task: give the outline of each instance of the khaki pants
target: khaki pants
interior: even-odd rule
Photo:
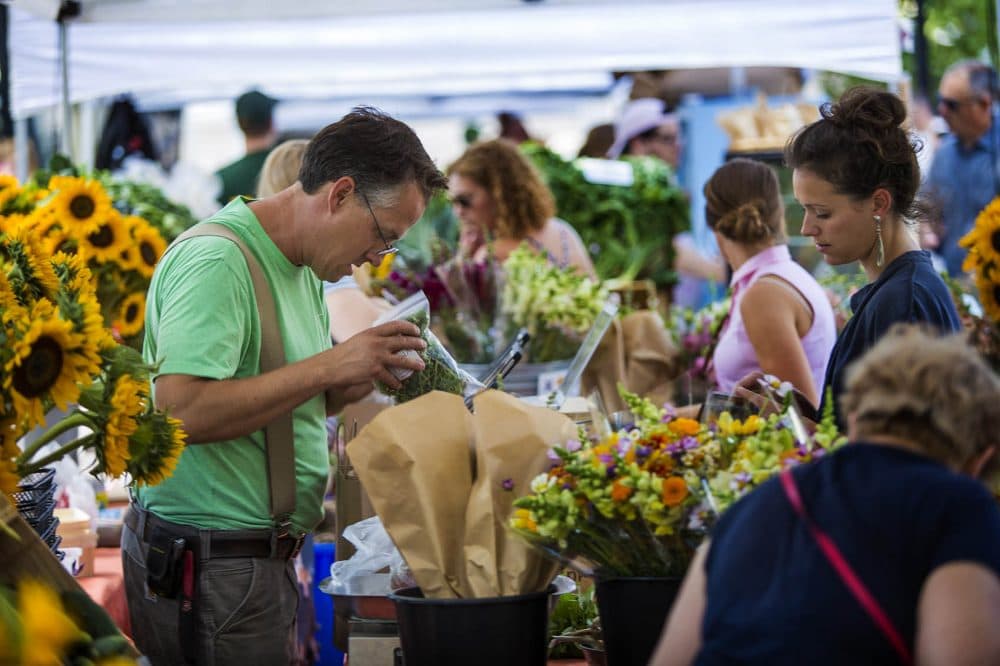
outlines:
[[[196,665],[201,666],[281,666],[294,662],[296,652],[296,617],[299,600],[293,560],[258,558],[221,558],[200,561],[196,594],[197,628]],[[122,551],[124,578],[134,640],[137,648],[155,666],[176,666],[184,664],[179,635],[179,600],[157,597],[147,590],[145,561],[148,544],[142,543],[131,529],[124,525],[122,535]]]

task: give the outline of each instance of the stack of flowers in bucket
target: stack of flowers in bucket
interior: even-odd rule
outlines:
[[[530,494],[517,498],[510,527],[530,542],[597,581],[597,595],[608,658],[611,665],[647,662],[694,551],[722,512],[748,492],[786,467],[811,461],[843,443],[829,408],[813,434],[798,437],[790,419],[790,404],[766,417],[753,415],[740,422],[724,412],[715,423],[706,424],[687,418],[675,418],[669,409],[661,409],[633,395],[622,394],[637,420],[633,428],[611,433],[598,441],[570,440],[552,448],[550,469],[533,480]]]
[[[100,305],[99,314],[116,339],[137,348],[141,345],[145,308],[145,294],[155,266],[170,240],[194,220],[186,210],[168,203],[154,188],[134,185],[127,187],[104,172],[81,175],[68,163],[58,170],[39,170],[23,185],[11,176],[0,176],[0,232],[31,235],[39,248],[52,255],[60,252],[78,257],[88,269]],[[157,202],[155,206],[135,197],[146,196]]]
[[[38,508],[28,489],[46,466],[75,450],[90,450],[96,460],[90,472],[117,477],[127,473],[136,484],[156,484],[171,473],[185,442],[180,422],[155,409],[150,398],[150,371],[136,350],[116,342],[102,315],[101,280],[90,267],[107,263],[85,248],[104,237],[96,211],[103,210],[105,223],[115,216],[104,209],[101,188],[92,182],[53,178],[53,190],[3,181],[0,188],[0,266],[0,496],[0,511],[4,516],[0,538],[0,558],[5,562],[0,581],[0,663],[134,664],[132,649],[106,616],[81,590],[61,589],[60,582],[21,574],[33,559],[50,556],[41,540],[34,549],[11,525],[14,508],[23,515]],[[22,437],[43,423],[53,407],[69,413],[23,447]],[[116,257],[101,255],[116,263],[126,250],[142,252],[142,229],[132,227],[132,244],[115,246]],[[54,444],[54,438],[75,428],[78,436],[70,442]],[[31,523],[40,534],[55,529],[50,519],[47,526]],[[66,239],[72,232],[77,244],[67,248]]]

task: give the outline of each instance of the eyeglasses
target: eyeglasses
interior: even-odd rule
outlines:
[[[939,107],[943,106],[944,108],[953,113],[958,111],[960,107],[964,104],[975,100],[964,100],[964,101],[939,95],[937,99],[937,103]]]
[[[461,208],[470,208],[472,205],[472,197],[468,195],[457,195],[451,198],[452,204]]]
[[[675,145],[678,140],[678,135],[673,133],[667,133],[663,134],[659,133],[654,133],[651,138],[655,140],[663,143],[667,145]]]
[[[367,197],[363,192],[359,190],[359,193],[368,208],[373,220],[377,232],[385,247],[385,249],[377,252],[376,254],[381,257],[398,253],[398,249],[392,246],[387,240],[381,229],[376,216]]]

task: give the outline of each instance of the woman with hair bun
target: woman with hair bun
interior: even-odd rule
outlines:
[[[785,163],[793,169],[794,195],[805,210],[801,231],[832,266],[859,261],[870,282],[851,297],[852,316],[838,337],[827,366],[820,402],[824,402],[829,388],[840,428],[846,427],[839,401],[846,367],[876,343],[894,323],[925,323],[942,332],[960,331],[960,321],[947,286],[933,268],[929,253],[921,250],[910,226],[917,213],[915,199],[921,181],[913,138],[902,127],[907,111],[899,98],[891,93],[864,87],[848,89],[836,104],[823,104],[820,119],[796,132],[785,147]],[[740,384],[752,390],[757,379],[749,375]]]
[[[735,159],[721,166],[704,186],[706,222],[715,234],[717,244],[731,269],[732,306],[712,358],[718,386],[729,394],[741,378],[757,369],[789,382],[814,404],[818,403],[823,377],[836,334],[833,310],[822,288],[811,275],[791,258],[786,242],[783,208],[777,176],[768,165],[746,159]]]

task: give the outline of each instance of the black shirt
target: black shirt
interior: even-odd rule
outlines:
[[[707,600],[703,626],[703,647],[695,664],[702,666],[721,664],[899,664],[893,648],[832,568],[789,503],[778,480],[772,479],[732,506],[716,525],[706,563]],[[981,563],[1000,575],[1000,510],[990,492],[978,481],[955,473],[928,458],[894,447],[861,443],[848,445],[815,463],[796,468],[795,477],[804,505],[816,524],[828,534],[912,649],[918,601],[924,583],[933,570],[957,559]]]
[[[825,403],[827,389],[831,387],[837,421],[842,431],[846,430],[846,418],[839,411],[839,398],[844,389],[845,372],[848,365],[877,343],[893,324],[900,323],[926,322],[944,333],[956,332],[961,329],[961,323],[948,288],[933,268],[929,253],[925,251],[910,251],[893,260],[875,281],[861,288],[850,298],[853,315],[839,335],[832,351],[826,372],[821,403]]]

